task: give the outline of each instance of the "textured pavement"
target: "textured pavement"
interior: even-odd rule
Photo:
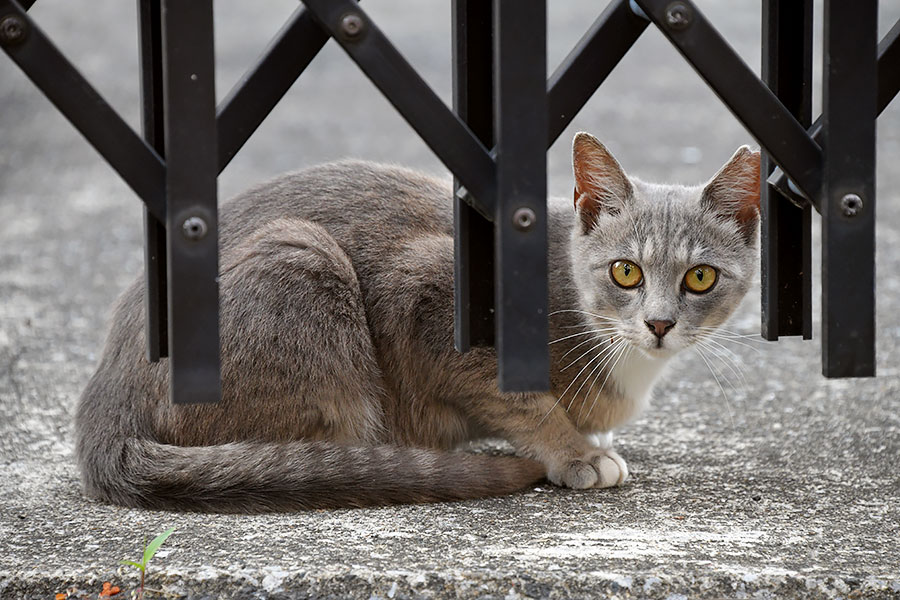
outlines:
[[[619,433],[617,445],[633,474],[621,489],[575,492],[544,486],[518,496],[467,503],[255,516],[196,515],[130,510],[90,503],[81,496],[72,453],[72,415],[75,402],[97,359],[109,304],[142,267],[140,202],[5,56],[0,57],[0,599],[47,598],[70,589],[73,597],[95,597],[106,580],[129,592],[137,583],[136,573],[118,565],[120,559],[138,559],[142,541],[172,526],[178,529],[153,561],[147,584],[173,598],[494,598],[557,597],[680,598],[900,598],[900,174],[900,105],[896,101],[878,121],[878,378],[827,381],[820,376],[819,339],[735,345],[740,374],[719,365],[722,389],[697,355],[684,356],[657,389],[650,411]],[[649,30],[549,153],[551,194],[570,195],[569,144],[575,130],[589,130],[609,145],[626,170],[648,179],[695,183],[710,176],[749,136],[658,33]],[[441,165],[337,47],[330,43],[219,180],[221,199],[277,173],[344,156],[356,156],[442,171]],[[138,116],[134,2],[40,0],[31,13],[109,101],[135,127]],[[449,2],[367,0],[366,8],[441,96],[449,101]],[[221,99],[296,6],[286,0],[255,2],[216,1],[218,94]],[[759,3],[754,0],[705,0],[699,4],[751,66],[759,65]],[[551,66],[555,66],[600,11],[594,1],[549,2]],[[757,287],[728,327],[736,332],[756,335],[760,316]],[[882,0],[882,34],[900,15],[900,4]]]

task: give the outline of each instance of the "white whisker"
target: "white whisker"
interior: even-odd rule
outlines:
[[[550,342],[548,343],[552,345],[556,343],[576,337],[595,333],[603,333],[611,330],[606,328],[602,328],[568,335]]]
[[[724,337],[713,334],[707,334],[708,339],[717,339],[731,343],[736,344],[740,346],[748,348],[755,353],[760,354],[760,349],[756,347],[742,341],[732,338],[728,337]]]
[[[606,357],[603,361],[596,366],[588,375],[582,385],[576,393],[575,397],[577,398],[578,393],[592,376],[594,374],[594,378],[591,384],[586,391],[582,405],[582,411],[585,402],[589,396],[591,390],[603,372],[602,369],[612,361],[616,355],[619,348],[626,343],[623,339],[613,347],[611,352]],[[571,401],[567,411],[571,408]]]
[[[725,400],[727,410],[728,410],[731,423],[733,428],[735,427],[733,415],[728,399],[727,394],[712,366],[705,356],[700,347],[695,347],[695,350],[707,366],[719,387]]]
[[[611,353],[604,362],[604,365],[608,365],[619,354],[622,349],[627,343],[623,339],[621,343],[617,344],[616,347],[617,347],[616,352]],[[602,372],[598,372],[594,380],[586,391],[585,394],[585,400],[586,400]],[[607,372],[607,380],[609,376],[609,372]],[[604,379],[605,384],[606,379]],[[602,390],[602,383],[601,388]]]
[[[606,348],[585,365],[585,366],[576,376],[572,383],[576,382],[584,370],[594,361],[606,355],[606,358],[598,363],[588,374],[585,379],[575,392],[566,409],[567,413],[583,387],[594,373],[603,368],[603,366],[609,362],[609,358],[614,355],[617,349],[625,342],[622,340],[615,344]],[[565,395],[565,391],[560,399]]]
[[[562,309],[549,313],[549,317],[561,313],[570,312],[588,315],[596,318],[613,322],[621,322],[621,319],[614,318],[602,315],[600,315],[586,311],[578,309]]]
[[[760,339],[759,334],[744,334],[724,329],[719,327],[703,326],[697,326],[696,329],[706,332],[713,332],[719,337],[734,339],[744,339],[762,344],[765,340]]]
[[[760,353],[760,349],[746,342],[759,342],[761,341],[752,337],[725,331],[712,327],[701,326],[695,328],[699,333],[698,335],[705,339],[715,339],[739,345],[750,349],[758,354]]]
[[[737,376],[742,385],[746,387],[747,383],[746,379],[740,367],[739,361],[740,357],[730,349],[713,339],[704,340],[704,343],[710,350],[717,350],[713,353]]]
[[[570,354],[578,348],[583,345],[603,338],[602,333],[580,342],[567,351],[561,358],[564,358]]]
[[[604,362],[603,360],[603,365],[600,365],[601,368],[595,368],[589,375],[586,380],[593,374],[593,378],[591,384],[585,392],[582,402],[582,406],[579,412],[579,415],[583,410],[584,406],[590,394],[590,392],[603,373],[602,366],[609,363],[609,359],[614,355],[610,354]]]
[[[606,377],[597,392],[585,418],[585,420],[589,417],[598,400],[601,393],[615,368],[626,354],[630,355],[633,348],[634,347],[626,343],[618,353],[617,357],[612,365],[608,370]],[[577,421],[580,421],[580,411]],[[583,403],[582,408],[583,410],[584,405]]]
[[[561,329],[565,329],[582,328],[590,326],[595,324],[586,325],[584,324],[579,324],[575,325],[571,325],[557,326]],[[617,326],[610,323],[604,323],[603,326],[610,328],[614,328]]]
[[[742,377],[725,359],[718,350],[701,341],[697,343],[699,345],[712,355],[712,357],[716,358],[723,362],[731,371],[736,378],[742,382],[742,385],[746,385],[746,381]],[[725,381],[735,392],[738,388],[723,371],[719,370],[719,373]]]
[[[599,351],[598,354],[589,360],[584,366],[575,376],[547,413],[541,420],[539,426],[559,404],[567,393],[585,370],[595,361],[604,355],[609,349],[609,348]],[[566,410],[568,411],[572,404],[571,400]],[[577,397],[577,391],[572,400]]]
[[[604,344],[608,342],[604,339],[598,344],[592,347],[577,358],[561,369],[559,371],[564,371],[570,367],[575,364],[585,356],[595,349],[598,348]],[[613,339],[611,336],[610,340],[612,341]],[[617,335],[612,337],[618,337]]]

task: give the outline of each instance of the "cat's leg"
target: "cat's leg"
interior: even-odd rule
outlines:
[[[529,432],[523,432],[511,439],[513,443],[537,458],[548,467],[548,479],[558,485],[579,489],[594,487],[604,488],[623,484],[628,475],[627,466],[622,458],[611,448],[595,446],[589,438],[578,431],[566,413],[558,407],[552,411],[548,408],[556,404],[556,399],[551,396],[545,396],[538,404],[547,407],[549,411],[542,423]]]
[[[579,489],[595,487],[610,487],[622,484],[628,476],[628,470],[624,460],[612,449],[595,445],[589,437],[579,432],[563,408],[559,407],[555,398],[549,395],[517,394],[505,394],[497,398],[484,402],[479,409],[479,419],[508,440],[523,454],[542,462],[548,469],[547,479],[558,485]]]
[[[244,429],[235,438],[304,439],[326,439],[346,443],[373,443],[383,439],[383,389],[356,274],[349,258],[322,226],[300,219],[279,219],[261,227],[247,241],[223,252],[221,275],[221,297],[223,408],[240,403],[241,422],[233,425]]]
[[[547,394],[503,394],[497,389],[496,378],[497,369],[496,354],[487,348],[474,347],[462,355],[453,349],[453,249],[451,236],[430,234],[407,240],[402,248],[395,249],[391,260],[367,292],[380,300],[379,319],[373,321],[372,327],[386,355],[383,364],[394,365],[393,377],[407,393],[402,410],[389,411],[409,419],[406,426],[391,428],[405,431],[400,442],[414,445],[448,447],[476,437],[494,436],[509,440],[524,455],[539,461],[546,465],[549,479],[557,484],[575,488],[608,487],[621,483],[628,471],[607,452],[594,446],[575,426],[554,397]]]

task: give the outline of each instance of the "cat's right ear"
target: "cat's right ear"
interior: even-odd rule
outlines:
[[[759,151],[753,151],[746,145],[739,148],[732,157],[707,184],[703,191],[701,201],[703,206],[724,218],[733,219],[748,242],[754,239],[759,220],[760,200],[760,164],[761,156]]]
[[[594,136],[580,131],[575,137],[573,143],[573,167],[575,183],[574,197],[575,209],[579,215],[583,226],[583,232],[588,232],[594,224],[598,215],[604,212],[615,215],[620,211],[629,197],[633,194],[632,185],[619,164],[607,149]]]

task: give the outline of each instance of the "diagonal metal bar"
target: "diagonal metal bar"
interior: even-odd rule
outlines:
[[[548,147],[552,145],[560,135],[646,29],[649,21],[635,14],[631,8],[629,0],[617,0],[610,3],[550,77],[547,83],[548,93]]]
[[[495,164],[484,146],[461,119],[448,108],[403,57],[375,24],[353,0],[303,0],[307,7],[331,33],[352,59],[413,128],[438,157],[460,180],[469,192],[470,200],[482,214],[493,215],[495,203]]]
[[[140,138],[61,53],[15,0],[0,0],[0,13],[7,19],[16,19],[23,33],[18,40],[2,44],[9,56],[137,194],[156,218],[164,220],[166,216],[165,184],[165,166],[159,155]]]
[[[821,150],[800,124],[735,52],[695,5],[688,0],[635,0],[636,2],[765,150],[802,190],[811,197],[815,196],[820,185],[823,159]]]
[[[878,80],[877,109],[878,115],[887,107],[900,90],[900,21],[899,19],[880,42],[877,49],[878,55]]]
[[[217,111],[218,147],[218,163],[219,173],[223,170],[315,57],[331,36],[317,24],[310,13],[301,6],[297,8],[288,21],[276,35],[252,69],[246,73],[221,102]]]
[[[878,89],[877,94],[877,115],[881,114],[900,91],[900,19],[882,39],[877,48],[878,59],[877,66]],[[782,169],[776,168],[769,178],[768,182],[798,206],[811,204],[816,210],[820,210],[817,197],[808,198],[792,185]],[[821,141],[823,122],[821,114],[808,130],[810,137],[818,143]]]

